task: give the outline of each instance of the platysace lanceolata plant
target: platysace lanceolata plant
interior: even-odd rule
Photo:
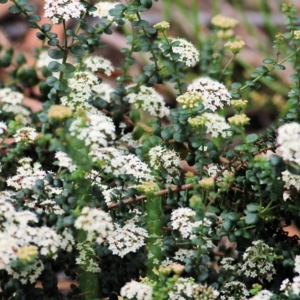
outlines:
[[[115,299],[119,296],[125,299],[162,299],[300,299],[300,249],[297,236],[289,237],[284,230],[286,226],[299,220],[300,157],[299,58],[300,42],[295,9],[289,2],[283,3],[282,10],[286,17],[286,31],[275,36],[273,58],[268,58],[247,78],[235,73],[234,59],[246,45],[234,32],[237,20],[220,15],[213,16],[212,31],[202,39],[206,44],[199,48],[186,38],[169,35],[172,25],[165,20],[153,25],[143,18],[156,0],[135,0],[118,2],[88,1],[45,1],[44,11],[50,22],[42,24],[34,6],[25,0],[13,0],[9,12],[24,16],[43,46],[36,50],[34,66],[30,66],[23,55],[15,55],[13,49],[1,49],[0,67],[9,74],[9,81],[1,80],[0,99],[1,168],[0,219],[0,259],[1,299]],[[262,134],[246,134],[245,126],[251,122],[246,109],[248,104],[246,91],[259,89],[264,80],[280,80],[269,73],[275,70],[284,70],[286,61],[293,64],[295,70],[287,97],[288,109],[281,119]],[[117,30],[126,33],[127,46],[118,50],[123,63],[116,64],[98,50],[106,46],[102,38],[113,34]],[[44,107],[37,114],[23,105],[25,89],[38,87]],[[75,282],[65,295],[57,287],[58,272],[63,272]],[[177,107],[170,109],[161,91],[164,84],[172,89]],[[144,64],[136,76],[131,69],[141,57]],[[62,36],[53,31],[53,23],[61,28]],[[188,164],[193,172],[185,172]]]

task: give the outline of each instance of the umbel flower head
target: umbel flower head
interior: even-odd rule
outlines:
[[[188,86],[187,91],[190,92],[196,92],[200,93],[205,109],[208,109],[214,112],[219,108],[223,108],[225,104],[230,105],[231,96],[226,87],[221,83],[213,80],[207,77],[203,77],[196,80]]]
[[[198,106],[198,104],[202,102],[202,98],[200,93],[196,92],[186,92],[186,93],[177,97],[176,101],[181,104],[184,109],[194,108]]]
[[[219,15],[214,16],[211,21],[212,24],[217,27],[221,29],[226,30],[234,28],[238,23],[238,20],[237,20],[233,18],[224,16],[219,14]]]
[[[200,54],[193,44],[184,39],[180,38],[170,38],[169,41],[171,43],[172,47],[172,52],[179,55],[177,61],[179,61],[183,63],[188,67],[193,67],[199,62]],[[161,43],[158,47],[162,49],[162,44]],[[166,57],[170,57],[170,54],[167,54]]]
[[[164,31],[170,28],[170,24],[168,22],[164,21],[160,22],[154,25],[153,27],[158,31]]]
[[[245,44],[245,42],[241,40],[238,40],[234,41],[229,41],[226,43],[225,43],[224,47],[229,49],[230,50],[235,54],[239,53],[242,48],[244,48]]]
[[[50,18],[53,23],[58,23],[62,20],[67,21],[72,18],[79,18],[82,13],[86,10],[82,3],[78,1],[70,0],[45,0],[45,4],[44,8],[45,12],[44,16],[48,18]]]

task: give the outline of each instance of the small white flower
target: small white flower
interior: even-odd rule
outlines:
[[[83,230],[87,232],[87,241],[95,241],[100,245],[104,240],[106,238],[113,232],[113,226],[111,217],[105,212],[101,210],[94,208],[84,207],[81,212],[80,216],[76,220],[74,224],[75,228]]]
[[[7,130],[7,126],[4,122],[0,122],[0,135],[1,135]]]
[[[128,100],[128,102],[134,104],[136,108],[141,108],[146,111],[152,116],[161,118],[169,115],[170,111],[169,110],[166,106],[165,102],[162,96],[156,92],[154,88],[150,87],[142,86],[139,89],[138,93],[129,93],[126,97]],[[132,85],[131,85],[126,88],[128,89],[132,87],[134,86]]]
[[[179,176],[181,168],[180,163],[180,158],[177,153],[173,150],[169,150],[161,146],[156,146],[152,148],[149,150],[150,166],[152,167],[156,170],[162,170],[166,171],[168,175],[167,174],[166,181],[171,184],[173,178],[175,177],[175,178]]]
[[[77,168],[77,166],[73,164],[73,162],[71,158],[65,153],[61,151],[59,151],[55,153],[55,158],[59,159],[58,160],[58,164],[60,167],[64,167],[68,169],[69,169],[70,172],[74,172]]]
[[[188,86],[187,91],[190,92],[199,92],[201,96],[202,102],[205,108],[210,110],[214,112],[219,108],[223,108],[225,104],[230,105],[231,101],[231,96],[227,89],[223,84],[213,80],[207,77],[203,77],[196,80]]]
[[[152,300],[153,288],[149,285],[132,280],[131,282],[127,282],[125,286],[123,286],[120,292],[121,296],[129,299],[142,300]]]
[[[107,76],[111,76],[111,75],[114,70],[114,68],[111,62],[108,60],[100,56],[90,56],[84,60],[84,64],[86,65],[89,70],[96,73],[97,72],[103,71]]]
[[[70,134],[80,140],[84,141],[86,146],[91,147],[92,150],[96,150],[102,147],[107,147],[107,139],[115,139],[115,126],[111,118],[101,114],[97,114],[87,113],[86,118],[79,117],[73,121],[69,128]]]
[[[145,239],[149,236],[146,230],[140,227],[138,227],[132,223],[127,223],[124,227],[120,227],[115,223],[116,230],[113,231],[107,238],[109,245],[109,249],[116,255],[123,257],[127,254],[131,252],[136,252],[140,248],[145,245]]]
[[[20,129],[19,129],[13,137],[14,137],[16,142],[20,142],[21,141],[27,143],[29,143],[34,142],[38,135],[35,128],[29,127],[24,127]]]
[[[286,160],[294,161],[298,163],[300,162],[300,124],[293,122],[291,123],[285,124],[281,126],[278,128],[278,132],[277,141],[279,145],[278,149],[281,153],[282,157]]]
[[[109,10],[113,9],[118,3],[115,2],[115,3],[104,1],[100,1],[102,2],[99,2],[94,5],[96,8],[96,10],[92,12],[90,12],[90,16],[91,15],[94,17],[103,18],[107,18],[108,20],[112,20],[114,17],[109,14]]]
[[[84,6],[79,1],[69,0],[60,0],[56,1],[50,0],[45,0],[45,3],[44,8],[45,12],[44,16],[51,19],[51,20],[55,25],[55,23],[59,23],[60,20],[68,21],[70,19],[75,18],[79,18],[84,11],[86,10]]]
[[[188,67],[194,67],[199,61],[199,56],[200,56],[199,52],[192,43],[191,43],[184,39],[180,38],[170,38],[170,42],[173,43],[178,43],[180,44],[176,46],[172,46],[172,52],[178,54],[179,54],[179,58],[177,60],[183,63]],[[166,57],[170,57],[170,54],[167,54]],[[162,49],[161,45],[158,46]]]
[[[272,297],[273,293],[269,292],[271,291],[266,290],[262,290],[258,292],[255,296],[250,299],[251,300],[268,300]]]

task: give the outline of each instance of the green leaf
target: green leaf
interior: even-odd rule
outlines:
[[[53,87],[54,85],[58,80],[56,77],[51,76],[47,78],[46,81],[49,86]]]
[[[52,49],[48,51],[49,56],[54,59],[62,59],[64,56],[64,51],[57,49]]]
[[[267,67],[263,66],[258,66],[256,69],[257,71],[261,73],[265,73],[269,72],[269,69]]]
[[[71,73],[75,71],[75,67],[72,64],[68,63],[63,63],[65,64],[60,64],[59,69],[62,72],[67,73]]]
[[[246,207],[248,211],[253,212],[257,212],[259,209],[260,205],[257,203],[251,203],[246,206]]]
[[[47,42],[49,46],[55,46],[59,45],[59,40],[57,39],[52,39]]]
[[[140,121],[140,114],[138,110],[136,109],[132,109],[129,114],[129,116],[132,122],[136,123]]]
[[[227,214],[227,218],[233,221],[235,221],[239,220],[240,216],[239,214],[234,212],[231,212]]]
[[[263,63],[268,64],[274,64],[276,61],[273,59],[267,58],[263,60]]]
[[[141,5],[146,8],[149,9],[152,7],[152,0],[140,0]]]
[[[231,86],[232,88],[237,90],[241,88],[242,86],[242,84],[237,82],[234,82]]]
[[[144,133],[144,129],[140,126],[136,126],[133,131],[132,136],[132,137],[134,140],[138,140],[142,137]]]
[[[257,214],[255,213],[248,213],[246,216],[245,223],[248,224],[255,224],[258,220],[259,218]]]
[[[17,55],[16,58],[16,62],[19,66],[24,64],[26,63],[26,59],[24,55],[21,53]]]
[[[164,139],[168,140],[172,139],[173,135],[173,128],[172,126],[168,126],[164,128],[161,132],[161,137]]]
[[[225,219],[224,218],[223,223],[222,225],[225,230],[230,230],[232,226],[232,223],[230,219]]]
[[[184,135],[179,133],[180,132],[175,132],[173,135],[173,137],[176,142],[183,143],[185,141],[185,137]]]
[[[256,134],[251,134],[246,137],[246,142],[249,144],[253,143],[259,139],[259,136]]]
[[[76,56],[80,56],[84,55],[85,51],[83,47],[79,45],[75,45],[71,47],[70,52],[72,55]]]
[[[296,175],[300,175],[300,168],[299,164],[298,164],[294,162],[289,162],[286,166],[288,171],[292,174]]]
[[[35,23],[40,21],[42,19],[37,15],[30,15],[26,18],[28,22],[32,22]]]
[[[59,72],[60,70],[60,66],[61,64],[55,61],[51,61],[48,65],[49,70],[53,72]]]
[[[47,24],[43,24],[41,27],[43,32],[49,32],[50,31],[52,27],[51,24],[45,23]]]
[[[285,66],[280,64],[274,64],[274,68],[280,70],[285,70]]]
[[[9,12],[10,12],[14,14],[18,14],[22,12],[20,8],[14,5],[10,7],[9,6],[9,10],[8,8]]]

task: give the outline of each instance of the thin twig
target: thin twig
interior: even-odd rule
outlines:
[[[146,195],[142,195],[135,198],[129,198],[123,201],[122,204],[127,205],[140,202],[146,199],[147,197]],[[192,189],[195,186],[192,184],[186,184],[179,187],[172,187],[170,188],[172,192],[176,192],[186,190]],[[169,193],[169,189],[165,189],[157,192],[153,195],[157,196],[161,196]],[[119,207],[120,204],[119,203],[115,203],[108,206],[108,209],[111,210]]]

